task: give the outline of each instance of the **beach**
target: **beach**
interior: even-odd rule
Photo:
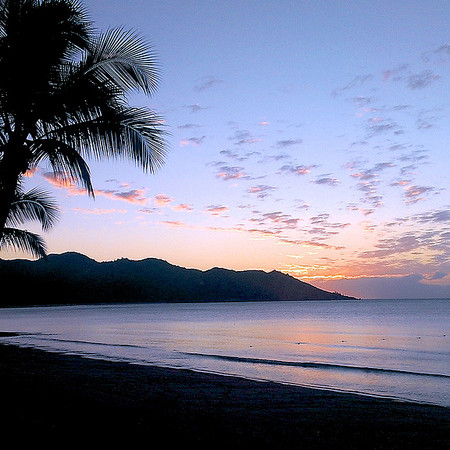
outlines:
[[[16,446],[25,441],[36,443],[107,443],[154,446],[194,445],[198,448],[243,448],[254,445],[260,448],[375,448],[379,449],[412,448],[430,449],[450,448],[450,410],[443,407],[396,401],[365,396],[263,382],[176,369],[134,365],[53,353],[10,345],[0,345],[0,393],[2,401],[2,420],[3,436],[14,436]]]

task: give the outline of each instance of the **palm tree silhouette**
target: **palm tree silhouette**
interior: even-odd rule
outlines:
[[[22,192],[21,188],[17,187],[14,200],[12,201],[3,231],[2,244],[5,248],[11,247],[15,249],[26,251],[37,257],[44,257],[46,254],[46,245],[40,236],[34,233],[16,228],[17,226],[22,224],[27,221],[36,221],[40,222],[42,229],[47,230],[53,226],[58,216],[58,208],[54,202],[47,193],[36,188],[26,192]]]
[[[156,57],[151,48],[137,33],[121,28],[110,29],[104,33],[96,33],[80,3],[72,0],[0,0],[0,248],[11,245],[36,253],[39,246],[34,247],[29,243],[34,239],[24,239],[7,227],[13,216],[11,210],[23,194],[20,190],[21,181],[26,172],[44,161],[52,168],[55,178],[64,183],[78,184],[94,197],[94,190],[87,162],[88,158],[102,159],[121,158],[130,160],[145,171],[152,173],[162,165],[166,151],[165,134],[161,118],[148,108],[128,106],[127,94],[138,91],[150,96],[156,90],[158,83],[158,69]],[[40,219],[31,211],[25,215],[17,216],[23,219]],[[40,213],[49,206],[48,201],[43,201]],[[43,254],[44,248],[42,240],[37,254]],[[23,208],[37,203],[21,202]],[[19,224],[16,216],[14,223]]]

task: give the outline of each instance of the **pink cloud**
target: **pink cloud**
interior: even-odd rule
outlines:
[[[177,221],[164,221],[160,223],[167,225],[171,227],[187,227],[187,224],[183,223],[185,222]]]
[[[165,207],[169,205],[173,200],[173,198],[163,194],[158,194],[160,195],[156,195],[154,199],[155,205],[161,207]]]
[[[96,197],[103,196],[112,200],[118,200],[125,201],[130,203],[143,205],[147,202],[147,198],[145,196],[145,191],[141,189],[132,189],[124,191],[120,191],[112,189],[105,190],[103,189],[95,189],[94,194]],[[68,195],[72,196],[81,195],[87,195],[87,191],[77,186],[76,184],[59,177],[57,174],[49,173],[45,173],[43,176],[49,183],[58,188],[63,188],[68,190]],[[122,186],[127,187],[127,183]]]
[[[209,213],[214,216],[218,216],[223,214],[229,211],[229,208],[225,206],[221,205],[211,205],[205,210]]]
[[[144,195],[145,194],[144,190],[134,190],[118,192],[116,191],[103,191],[99,190],[101,191],[96,191],[96,194],[100,195],[104,195],[115,200],[121,200],[129,202],[135,204],[146,204],[147,200]]]
[[[405,188],[405,202],[409,204],[424,200],[422,194],[425,194],[435,190],[434,189],[434,188],[426,186],[422,186],[410,185]]]
[[[94,209],[78,208],[74,208],[72,209],[76,212],[80,212],[84,214],[102,215],[115,214],[123,214],[127,213],[127,211],[122,209],[104,209],[98,208]]]
[[[192,211],[193,209],[192,205],[184,204],[180,204],[178,205],[173,207],[172,209],[176,211]]]
[[[242,178],[246,176],[245,172],[244,172],[242,167],[238,167],[234,166],[233,167],[227,166],[222,166],[216,176],[221,179],[225,181]]]
[[[248,188],[247,192],[251,194],[256,194],[258,198],[265,198],[269,193],[271,191],[275,190],[276,188],[271,186],[263,185],[256,185],[258,186],[253,186],[249,188]]]

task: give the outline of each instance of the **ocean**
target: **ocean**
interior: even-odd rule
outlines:
[[[450,407],[450,299],[356,300],[289,302],[247,302],[168,304],[115,304],[14,308],[0,309],[0,332],[17,332],[17,336],[1,336],[0,341],[57,352],[130,363],[192,370],[366,395],[440,405]]]

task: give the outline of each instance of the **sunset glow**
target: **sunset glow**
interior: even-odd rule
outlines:
[[[89,0],[84,3],[98,29],[121,24],[137,30],[151,42],[160,58],[161,84],[152,99],[136,96],[129,103],[149,106],[163,117],[170,148],[166,162],[155,175],[143,173],[127,161],[89,161],[96,197],[91,199],[80,187],[64,184],[48,174],[48,167],[38,167],[26,180],[27,186],[42,186],[56,197],[62,216],[55,229],[44,235],[51,253],[76,251],[98,260],[160,258],[173,264],[205,270],[215,266],[238,270],[250,269],[279,270],[318,287],[360,297],[450,297],[450,186],[449,117],[450,47],[448,31],[449,2],[407,2],[246,1],[208,2],[195,1]],[[2,251],[1,258],[18,258],[20,254]]]

